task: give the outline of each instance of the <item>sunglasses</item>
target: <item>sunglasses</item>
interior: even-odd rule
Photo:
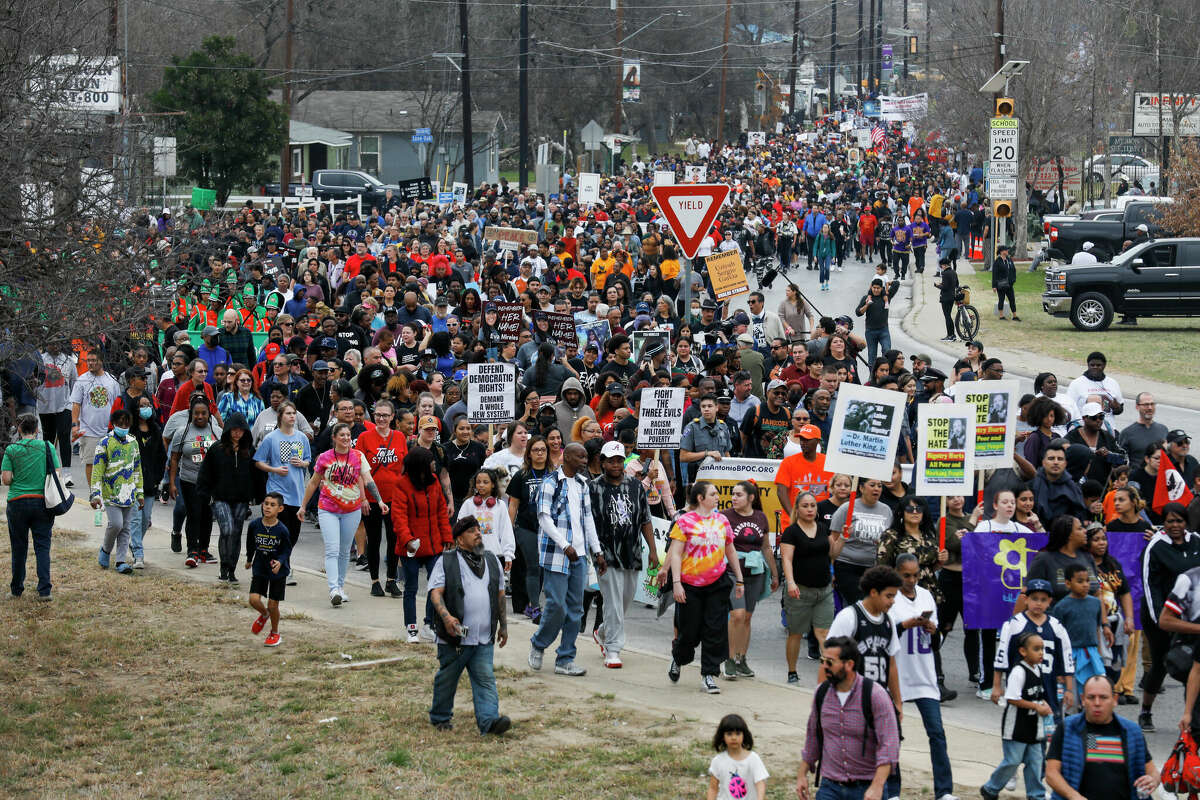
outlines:
[[[907,506],[904,510],[908,513],[923,513],[923,508],[916,506]]]
[[[818,660],[821,664],[827,667],[832,667],[837,659],[829,658],[822,658]]]

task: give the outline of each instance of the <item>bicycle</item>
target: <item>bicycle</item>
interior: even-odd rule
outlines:
[[[980,326],[980,316],[976,308],[970,304],[970,295],[969,286],[962,285],[956,294],[955,301],[956,308],[953,317],[954,329],[960,339],[964,341],[970,341],[976,339]]]

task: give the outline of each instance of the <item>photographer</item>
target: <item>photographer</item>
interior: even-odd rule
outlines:
[[[1105,414],[1099,403],[1089,402],[1083,406],[1081,424],[1069,431],[1065,438],[1070,444],[1084,444],[1094,453],[1085,473],[1086,478],[1098,481],[1102,485],[1107,485],[1108,478],[1114,466],[1123,465],[1128,462],[1124,449],[1120,447],[1116,436],[1105,423]]]

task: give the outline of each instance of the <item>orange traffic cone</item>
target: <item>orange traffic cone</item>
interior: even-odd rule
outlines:
[[[982,240],[974,240],[969,257],[972,260],[982,261],[984,258]]]

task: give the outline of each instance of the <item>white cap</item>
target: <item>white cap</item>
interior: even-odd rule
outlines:
[[[1136,230],[1143,232],[1147,232],[1148,234],[1148,228],[1146,224],[1142,223],[1137,226]]]
[[[1103,414],[1104,410],[1100,404],[1096,402],[1089,402],[1084,404],[1081,410],[1081,417],[1091,417]]]
[[[601,458],[606,459],[612,457],[625,457],[625,450],[623,445],[619,442],[611,441],[604,444],[600,452]]]
[[[1094,247],[1094,243],[1090,242],[1091,241],[1087,241],[1082,244],[1082,250],[1089,250]]]

